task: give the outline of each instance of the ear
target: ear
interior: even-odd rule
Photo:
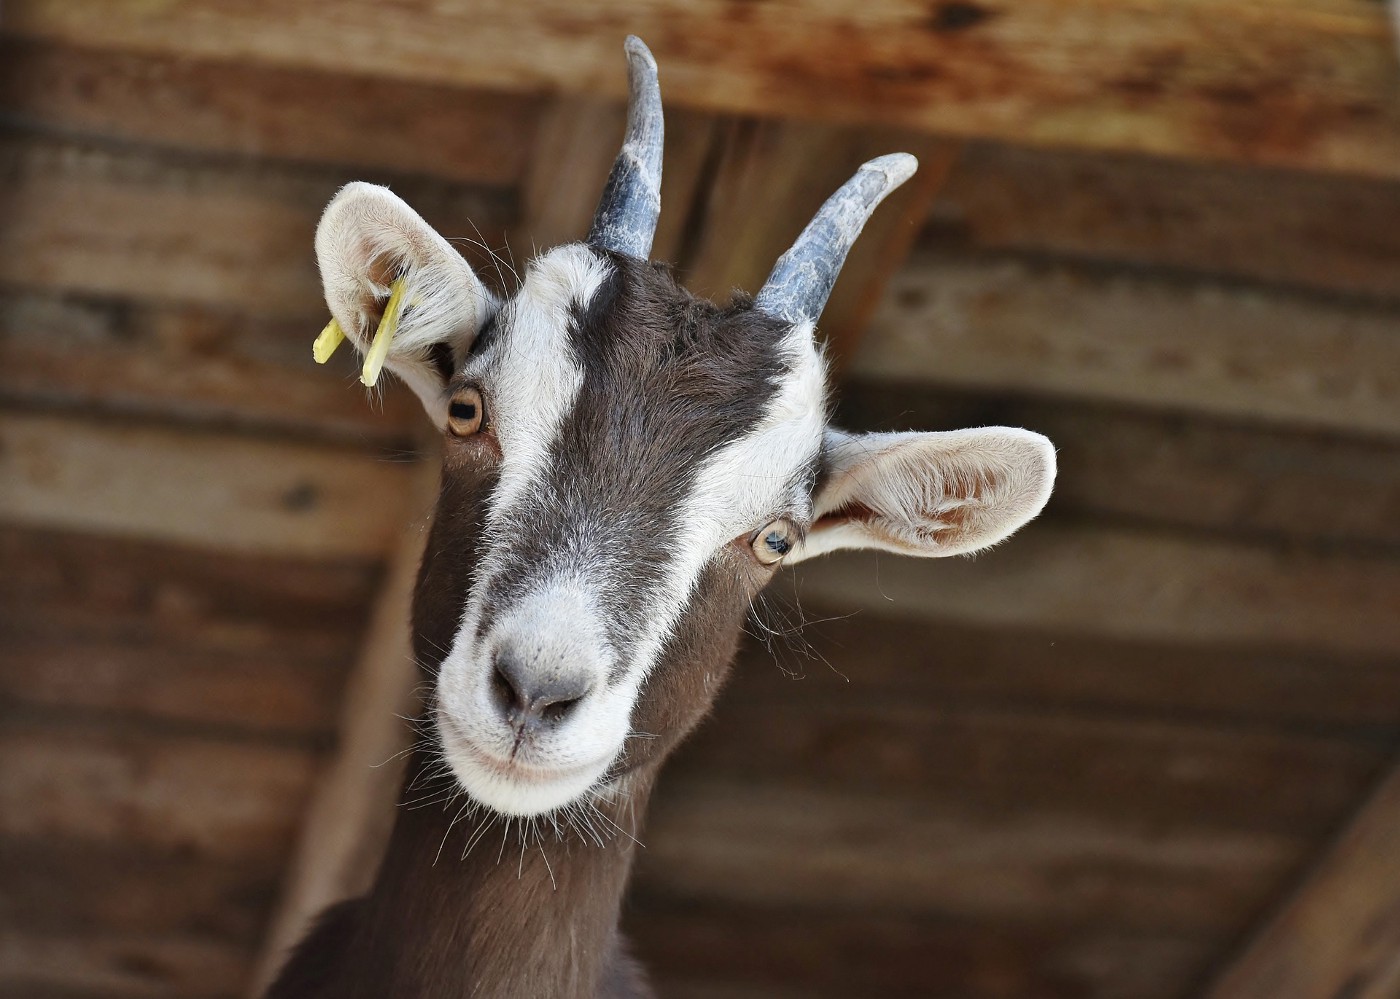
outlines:
[[[345,186],[328,205],[317,228],[315,246],[326,300],[335,321],[357,350],[366,357],[363,382],[374,385],[381,364],[394,372],[419,396],[434,423],[445,426],[447,401],[443,392],[448,379],[461,364],[480,329],[497,308],[496,300],[461,256],[409,206],[385,187],[357,182]],[[401,280],[401,291],[382,334],[380,328],[390,302],[394,282]],[[317,360],[324,360],[337,341],[328,326],[329,348],[318,341]]]
[[[1050,495],[1056,472],[1055,450],[1048,439],[1038,434],[1015,428],[994,427],[938,433],[899,433],[852,435],[829,428],[823,446],[823,480],[814,499],[813,522],[804,545],[787,558],[791,562],[843,548],[876,548],[908,555],[928,557],[970,553],[1002,541],[1041,512]]]

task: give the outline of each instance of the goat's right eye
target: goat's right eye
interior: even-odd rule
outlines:
[[[477,433],[484,423],[484,408],[480,392],[474,388],[467,387],[457,391],[451,399],[448,409],[448,429],[451,434],[460,437],[470,436]]]

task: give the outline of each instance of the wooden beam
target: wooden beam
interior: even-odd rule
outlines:
[[[899,271],[851,372],[860,378],[928,382],[968,388],[1030,391],[1167,409],[1393,436],[1400,431],[1400,311],[1248,288],[1006,258],[972,258],[924,252]]]
[[[663,781],[649,812],[643,850],[639,852],[636,889],[706,902],[813,908],[849,908],[1013,924],[1062,924],[1192,933],[1236,933],[1272,889],[1299,864],[1312,841],[1286,831],[1214,830],[1113,821],[1063,810],[1028,814],[1013,807],[985,810],[942,799],[809,789],[738,780],[671,780]]]
[[[416,691],[421,678],[413,657],[410,622],[412,597],[437,495],[440,463],[428,458],[415,470],[414,509],[421,511],[399,540],[383,589],[376,600],[367,633],[342,703],[339,748],[316,784],[316,793],[304,816],[297,851],[288,871],[282,898],[272,918],[253,977],[251,995],[260,995],[275,977],[290,952],[323,908],[369,889],[392,825],[402,779],[402,751],[410,745],[414,733],[405,719],[416,715]]]
[[[25,0],[8,13],[6,30],[20,37],[159,54],[342,70],[457,85],[535,92],[560,89],[620,96],[625,88],[619,48],[625,30],[647,37],[656,50],[671,105],[745,114],[887,124],[949,134],[1296,166],[1395,177],[1400,159],[1400,113],[1393,96],[1400,85],[1385,8],[1372,4],[1294,1],[1271,7],[1266,18],[1247,0],[1226,0],[1199,6],[1000,0],[928,4],[914,0],[873,0],[858,11],[824,0],[736,11],[726,0],[671,1],[640,10],[622,0],[605,0],[565,14],[536,3],[418,4],[390,9],[369,0],[306,5],[292,19],[275,0],[229,5],[202,0],[154,10],[141,0]]]
[[[311,788],[320,752],[304,746],[147,731],[115,724],[9,718],[0,729],[0,835],[20,839],[115,845],[275,867],[286,854],[294,835],[299,806]]]
[[[1320,863],[1241,952],[1227,964],[1205,994],[1211,999],[1387,999],[1400,993],[1400,769],[1390,773],[1341,834]]]
[[[840,387],[838,417],[841,426],[882,430],[940,430],[981,425],[1022,426],[1045,433],[1056,445],[1061,461],[1050,510],[1089,523],[1129,523],[1284,544],[1339,545],[1400,551],[1400,522],[1393,513],[1400,505],[1400,441],[1381,436],[1366,438],[1280,426],[1149,411],[1072,399],[1041,399],[1003,394],[998,386],[985,393],[947,389],[942,386],[875,380],[848,382]],[[1319,496],[1329,497],[1320,516]]]
[[[941,245],[1134,264],[1400,300],[1400,231],[1388,221],[1400,215],[1400,186],[1394,182],[1225,165],[980,143],[968,145],[935,207],[933,234]]]
[[[971,560],[924,561],[848,554],[803,565],[794,578],[800,597],[851,612],[863,610],[912,620],[950,618],[986,625],[1080,631],[1114,637],[1380,656],[1400,653],[1400,618],[1393,612],[1400,585],[1400,559],[1334,553],[1312,553],[1120,528],[1066,525],[1046,521],[1027,528],[1010,544]]]
[[[232,994],[229,985],[241,981],[246,973],[247,950],[221,941],[212,941],[196,932],[156,935],[116,931],[104,933],[36,932],[21,927],[0,931],[0,987],[8,994],[29,996],[37,999],[118,996],[180,995],[196,999],[225,999]]]
[[[148,301],[69,299],[10,287],[0,289],[8,305],[0,319],[0,403],[66,411],[168,421],[214,429],[237,428],[288,436],[404,448],[424,421],[416,397],[389,379],[372,396],[358,385],[349,351],[321,369],[310,359],[314,322],[191,305],[163,305]]]
[[[321,170],[214,161],[85,144],[15,137],[0,142],[0,164],[9,180],[0,191],[0,281],[29,288],[119,296],[139,293],[145,298],[300,318],[310,324],[312,337],[325,312],[311,242],[319,215],[340,184],[353,179],[386,180],[357,170]],[[432,224],[449,237],[477,237],[497,246],[513,208],[502,194],[421,181],[393,185]]]
[[[99,424],[84,418],[8,414],[0,425],[0,522],[168,540],[197,546],[321,558],[382,558],[390,549],[406,504],[407,465],[375,459],[365,451],[298,444],[275,443],[231,435],[148,427]]]
[[[0,81],[0,106],[11,119],[46,130],[209,153],[361,167],[376,172],[421,174],[477,184],[511,186],[521,181],[529,155],[539,100],[515,94],[466,91],[453,87],[358,75],[350,65],[332,71],[190,59],[182,52],[158,55],[48,44],[0,37],[0,59],[7,69]]]
[[[627,901],[624,931],[661,995],[683,997],[725,996],[758,999],[845,999],[857,995],[997,997],[1034,996],[1038,999],[1082,999],[1086,996],[1130,996],[1134,999],[1174,999],[1187,993],[1198,968],[1208,962],[1214,943],[1208,935],[955,920],[942,915],[914,916],[875,912],[865,907],[808,909],[744,904],[730,900],[706,904],[690,897],[638,894]]]
[[[761,650],[745,656],[716,710],[667,769],[666,781],[737,780],[818,792],[876,793],[991,811],[1007,807],[1026,817],[1045,812],[1076,814],[1131,824],[1296,833],[1310,839],[1324,836],[1364,793],[1386,762],[1386,749],[1356,733],[1291,730],[1236,721],[1224,699],[1215,714],[1184,718],[1140,709],[1129,715],[1106,708],[1017,704],[1010,694],[1001,704],[938,696],[913,676],[919,666],[904,659],[912,693],[908,696],[865,682],[866,648],[818,644],[829,666],[851,680],[846,685],[754,680],[754,675],[778,673]],[[937,630],[927,629],[923,642],[934,643]],[[962,659],[963,669],[977,669],[977,663]]]

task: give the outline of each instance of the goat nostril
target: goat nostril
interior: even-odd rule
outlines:
[[[502,711],[512,713],[523,710],[526,706],[523,702],[516,685],[506,671],[497,665],[491,676],[491,687],[493,695]]]
[[[582,700],[582,696],[552,701],[544,707],[541,713],[542,718],[546,721],[555,724],[562,722]]]

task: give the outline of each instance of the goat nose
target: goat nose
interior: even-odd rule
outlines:
[[[517,657],[503,651],[496,657],[491,681],[493,695],[499,709],[512,726],[534,727],[542,722],[556,723],[565,719],[588,692],[590,685],[587,676],[555,674],[538,676]]]

